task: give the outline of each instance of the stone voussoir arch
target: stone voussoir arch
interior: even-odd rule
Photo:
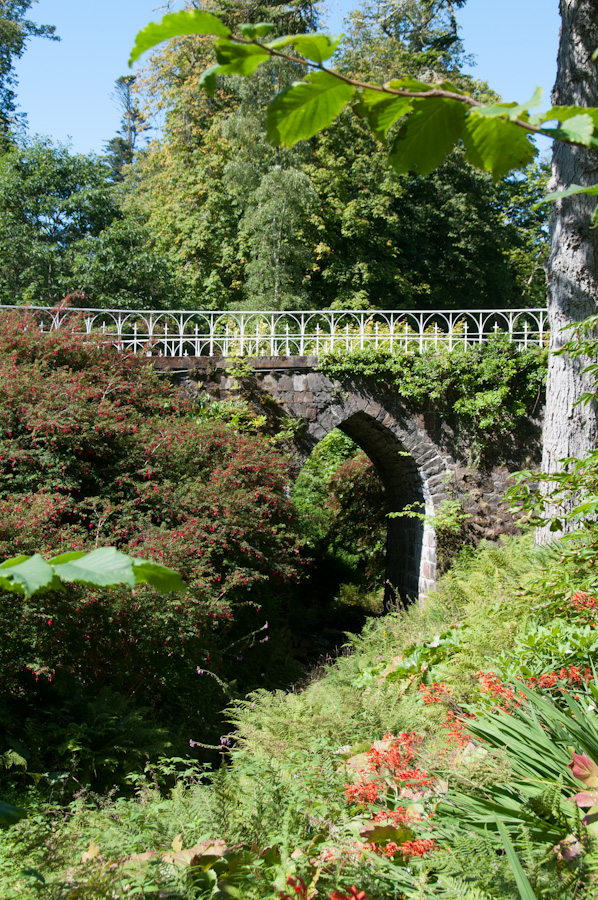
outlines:
[[[371,460],[385,488],[389,508],[393,513],[407,509],[426,513],[426,521],[416,516],[389,517],[387,531],[386,598],[388,603],[397,595],[404,601],[424,598],[436,586],[436,535],[430,519],[447,497],[447,483],[451,478],[452,459],[434,441],[426,427],[425,416],[411,412],[396,393],[384,392],[361,377],[341,383],[305,366],[302,370],[256,373],[258,384],[291,417],[301,419],[305,424],[296,441],[303,462],[319,441],[337,427],[358,444]],[[233,387],[225,379],[223,387]]]
[[[540,425],[531,418],[518,436],[519,448],[508,448],[482,472],[467,463],[469,449],[440,410],[424,403],[414,407],[392,389],[361,375],[336,380],[318,371],[318,357],[297,357],[260,357],[236,359],[198,357],[183,359],[162,358],[151,362],[162,372],[171,374],[185,391],[193,395],[206,392],[221,400],[250,395],[258,410],[272,404],[301,425],[294,439],[299,463],[303,464],[318,442],[336,427],[353,439],[370,458],[385,488],[389,510],[399,513],[406,509],[423,511],[426,518],[404,515],[388,519],[386,566],[386,602],[422,600],[436,587],[438,566],[437,537],[432,522],[445,500],[458,499],[468,517],[467,528],[472,544],[483,538],[495,541],[499,535],[516,531],[516,526],[504,499],[511,471],[533,465],[538,454]]]

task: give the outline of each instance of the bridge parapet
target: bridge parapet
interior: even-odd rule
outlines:
[[[2,308],[33,313],[41,331],[50,331],[69,325],[82,335],[99,335],[101,339],[123,351],[167,358],[200,357],[274,357],[319,356],[327,352],[371,347],[398,350],[452,349],[482,344],[493,335],[500,333],[522,348],[547,345],[549,333],[546,309],[462,310],[351,310],[293,311],[117,310],[67,307],[61,308],[7,306]]]

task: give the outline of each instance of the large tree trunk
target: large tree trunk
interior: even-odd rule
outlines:
[[[548,311],[551,333],[551,350],[557,350],[568,340],[563,328],[598,312],[598,229],[590,229],[596,198],[578,195],[555,203],[551,223],[551,251],[547,264],[548,294]],[[585,362],[551,353],[549,365],[546,414],[544,432],[543,469],[549,473],[560,470],[559,460],[569,456],[584,457],[598,436],[597,404],[574,406],[581,393],[592,389],[592,383],[582,372]],[[590,59],[598,44],[598,0],[559,0],[562,19],[556,83],[553,92],[553,105],[598,106],[598,65]],[[551,190],[559,190],[571,184],[592,185],[598,183],[598,151],[555,142],[553,154]]]

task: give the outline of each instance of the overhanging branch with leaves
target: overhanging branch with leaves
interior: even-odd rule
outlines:
[[[351,78],[323,65],[333,57],[344,35],[310,34],[286,35],[267,40],[274,27],[271,23],[241,24],[237,36],[215,15],[201,10],[187,10],[166,15],[160,23],[151,23],[138,34],[130,60],[131,66],[144,53],[166,40],[191,34],[215,37],[214,50],[217,62],[204,71],[199,83],[211,94],[215,92],[218,76],[250,76],[259,66],[273,58],[281,58],[310,68],[305,76],[277,94],[268,106],[266,125],[268,138],[273,144],[288,146],[310,138],[330,125],[347,105],[364,120],[378,139],[389,144],[389,162],[398,173],[427,174],[438,167],[459,141],[463,143],[467,158],[474,167],[487,171],[496,179],[525,167],[538,152],[529,137],[539,135],[581,147],[598,148],[598,109],[575,106],[558,106],[534,115],[529,112],[541,103],[541,89],[526,103],[502,103],[484,104],[449,81],[427,83],[407,75],[378,85]],[[550,200],[580,192],[598,194],[598,186],[569,185],[566,190],[549,195]]]

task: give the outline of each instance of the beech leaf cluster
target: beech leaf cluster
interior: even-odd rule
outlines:
[[[536,134],[584,147],[598,147],[598,109],[560,106],[534,116],[529,112],[541,103],[541,88],[525,103],[482,103],[466,91],[447,81],[428,83],[408,77],[381,84],[362,82],[325,67],[341,43],[343,35],[311,34],[285,35],[263,43],[272,26],[268,23],[243,24],[237,37],[213,14],[197,10],[165,15],[160,23],[149,24],[138,36],[130,60],[131,65],[144,52],[173,37],[192,33],[217,36],[214,49],[218,63],[205,71],[200,84],[213,94],[219,74],[247,76],[274,57],[296,53],[288,59],[312,68],[304,78],[281,90],[267,106],[267,137],[275,145],[292,146],[299,141],[309,139],[330,125],[348,104],[365,120],[378,139],[385,141],[392,126],[398,123],[389,151],[389,162],[398,173],[428,174],[438,167],[461,140],[469,162],[477,168],[489,172],[495,180],[527,166],[538,153],[531,139]]]

